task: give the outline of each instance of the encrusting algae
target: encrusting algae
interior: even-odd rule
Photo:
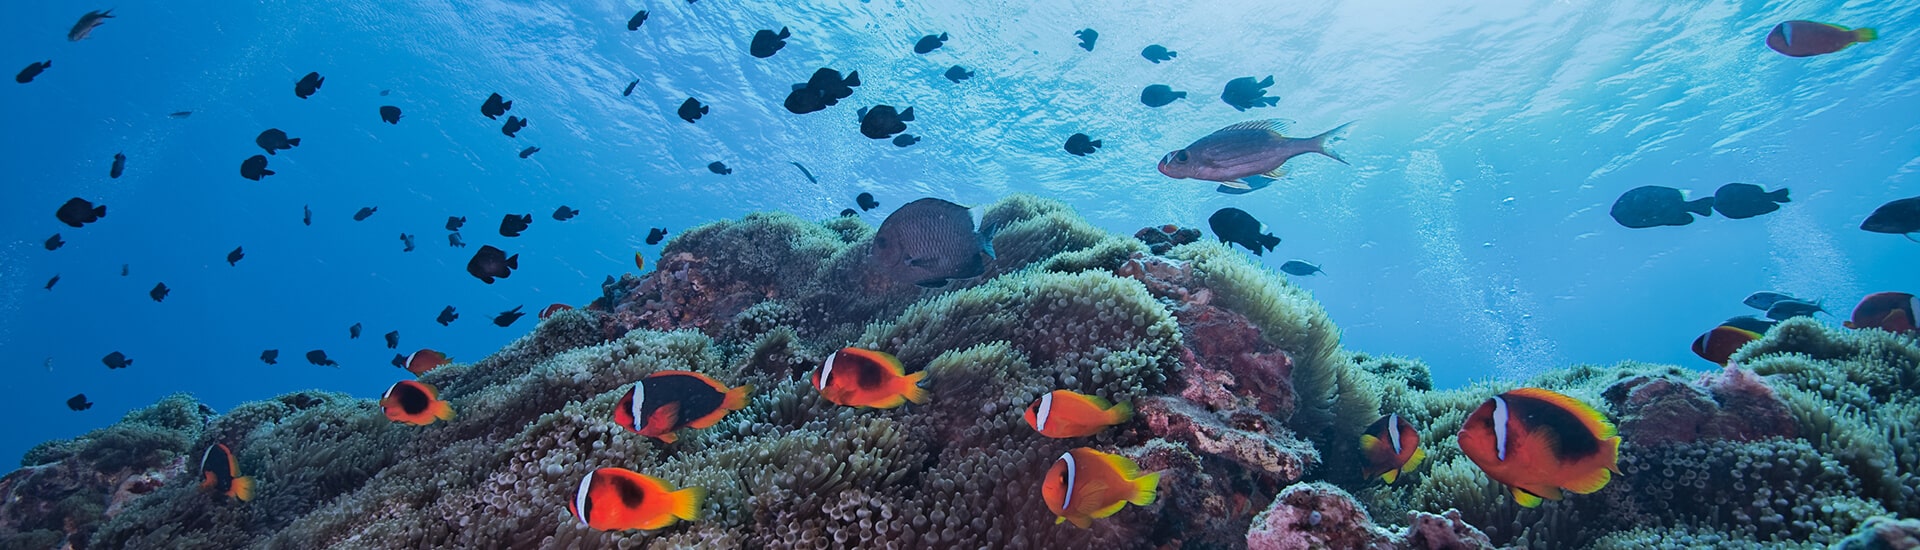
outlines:
[[[611,279],[588,308],[551,308],[531,333],[481,361],[419,369],[419,393],[376,402],[318,390],[289,394],[217,413],[180,394],[97,431],[35,447],[0,485],[0,548],[1321,548],[1868,548],[1919,532],[1920,469],[1920,347],[1912,336],[1790,319],[1731,355],[1727,368],[1705,373],[1658,365],[1574,366],[1527,379],[1436,392],[1419,361],[1342,351],[1335,326],[1308,294],[1220,242],[1150,243],[1097,230],[1056,201],[1018,195],[975,209],[994,252],[980,275],[926,290],[870,266],[875,229],[854,216],[816,223],[768,212],[683,231],[667,244],[651,272]],[[1552,478],[1487,474],[1476,462],[1503,448],[1491,418],[1508,411],[1507,445],[1529,445],[1579,429],[1618,452],[1612,465],[1560,447],[1523,456],[1561,459],[1569,474]],[[1549,497],[1564,488],[1560,501],[1515,502],[1515,493]],[[1545,402],[1572,413],[1536,416]],[[1119,479],[1128,491],[1087,485]]]

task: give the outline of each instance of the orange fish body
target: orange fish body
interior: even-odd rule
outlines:
[[[249,476],[241,476],[236,459],[228,447],[223,444],[216,443],[208,448],[203,455],[200,469],[203,479],[201,489],[218,491],[225,495],[249,502],[254,496],[254,479]]]
[[[555,303],[542,310],[538,315],[539,319],[543,320],[547,319],[560,312],[573,309],[572,307],[566,304]]]
[[[455,414],[447,402],[438,398],[436,389],[432,386],[421,382],[410,380],[403,380],[393,385],[382,397],[379,402],[386,416],[392,421],[422,426],[431,424],[437,420],[451,420]]]
[[[1508,486],[1517,503],[1524,507],[1537,507],[1543,500],[1561,500],[1564,490],[1583,495],[1600,490],[1610,481],[1611,473],[1616,473],[1620,440],[1613,425],[1593,407],[1565,395],[1539,388],[1521,388],[1490,398],[1468,415],[1458,435],[1459,448],[1492,479]]]
[[[1702,335],[1694,341],[1692,349],[1698,356],[1723,366],[1727,365],[1732,355],[1748,343],[1760,339],[1761,335],[1752,331],[1733,326],[1721,325]]]
[[[568,508],[574,517],[596,530],[658,530],[681,520],[697,520],[707,492],[704,488],[692,487],[676,490],[662,480],[621,468],[599,468],[583,478]]]
[[[712,426],[728,413],[745,407],[753,387],[748,384],[734,389],[702,374],[684,371],[661,371],[649,375],[633,385],[616,406],[614,416],[616,423],[629,430],[671,444],[677,439],[673,431],[683,428],[701,429]]]
[[[1920,299],[1912,294],[1897,292],[1880,292],[1865,297],[1856,307],[1850,319],[1842,324],[1850,329],[1876,328],[1896,333],[1912,333],[1920,330],[1916,328],[1916,315],[1920,315]]]
[[[405,361],[406,369],[417,376],[423,375],[449,362],[449,358],[442,353],[434,350],[423,348],[409,355]]]
[[[1057,390],[1041,396],[1026,408],[1024,416],[1027,423],[1041,434],[1051,438],[1070,438],[1091,436],[1110,426],[1124,423],[1133,417],[1132,407],[1126,403],[1115,405],[1100,397],[1087,395],[1067,390]]]
[[[1042,496],[1050,510],[1057,515],[1056,523],[1070,522],[1081,528],[1089,528],[1093,519],[1111,517],[1128,503],[1143,506],[1155,502],[1159,472],[1140,474],[1137,463],[1125,457],[1082,447],[1070,450],[1057,460],[1045,476],[1042,487]]]
[[[636,268],[640,271],[644,271],[646,262],[645,261],[644,253],[640,252],[636,252],[634,256]]]
[[[1384,416],[1368,427],[1360,438],[1360,445],[1363,461],[1363,477],[1368,478],[1380,477],[1385,483],[1391,485],[1401,476],[1418,468],[1425,456],[1424,452],[1419,446],[1419,435],[1412,424],[1395,413]]]
[[[906,402],[923,403],[929,398],[926,390],[917,386],[926,374],[924,370],[910,375],[904,374],[904,366],[893,356],[884,352],[848,347],[831,356],[812,374],[811,383],[827,400],[843,406],[882,408],[894,408]]]

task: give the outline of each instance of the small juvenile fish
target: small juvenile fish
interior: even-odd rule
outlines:
[[[1071,154],[1078,156],[1085,156],[1094,152],[1103,145],[1103,140],[1094,140],[1083,133],[1076,133],[1069,137],[1064,145],[1064,149]]]
[[[401,110],[396,106],[380,106],[379,111],[382,120],[390,124],[397,124],[402,117]]]
[[[972,78],[975,73],[967,70],[963,67],[959,65],[953,65],[942,75],[952,82],[957,83]]]
[[[528,214],[516,215],[509,214],[504,216],[498,233],[504,237],[518,237],[523,232],[529,228],[533,218],[529,212]]]
[[[560,221],[567,221],[578,215],[580,211],[576,209],[572,209],[562,204],[552,215],[553,219]]]
[[[349,327],[350,339],[357,339],[361,335],[363,327],[361,323],[356,323]]]
[[[387,348],[390,349],[396,349],[399,343],[399,332],[396,330],[385,334],[384,336]]]
[[[706,114],[710,112],[710,107],[702,104],[697,98],[689,97],[677,110],[678,116],[689,123],[694,123]]]
[[[525,148],[518,153],[519,158],[524,159],[528,158],[542,149],[536,146],[530,146]]]
[[[649,12],[646,10],[640,10],[630,18],[627,24],[628,31],[635,31],[639,29],[649,17]]]
[[[668,230],[664,228],[651,228],[645,242],[649,245],[656,245],[660,243],[668,233]]]
[[[707,166],[710,172],[720,175],[730,175],[734,171],[721,161],[714,161]]]
[[[466,246],[458,232],[449,234],[448,239],[450,247],[463,248]]]
[[[856,196],[856,205],[863,211],[868,211],[879,207],[880,205],[875,198],[870,192],[862,192]]]
[[[262,352],[259,359],[268,365],[273,365],[277,364],[277,359],[279,352],[277,349],[267,349]]]
[[[276,155],[278,150],[288,150],[301,144],[301,138],[290,138],[286,132],[276,128],[270,128],[260,133],[256,138],[255,143],[270,155]]]
[[[517,137],[517,132],[529,125],[529,120],[515,116],[509,116],[508,120],[502,126],[501,132],[508,137]]]
[[[415,239],[414,235],[403,233],[399,234],[399,240],[403,242],[403,252],[410,252],[415,250]]]
[[[277,174],[267,168],[268,160],[265,155],[255,155],[243,161],[240,170],[241,175],[248,180],[259,181],[264,177]]]
[[[88,401],[84,393],[73,396],[67,401],[67,405],[71,411],[83,411],[91,408],[94,404]]]
[[[1276,106],[1279,97],[1267,97],[1265,89],[1275,84],[1273,77],[1269,75],[1263,80],[1256,81],[1253,77],[1242,77],[1231,80],[1224,88],[1221,97],[1222,101],[1241,111],[1262,106]]]
[[[312,214],[309,205],[303,205],[303,216],[302,220],[304,225],[311,226]],[[263,159],[264,163],[264,157],[258,157]]]
[[[436,319],[436,321],[444,326],[450,326],[450,323],[457,319],[459,316],[455,311],[454,307],[449,305],[442,310]]]
[[[1161,45],[1157,44],[1152,44],[1142,50],[1141,55],[1148,60],[1156,64],[1173,59],[1177,56],[1177,52],[1172,51]]]
[[[133,364],[132,360],[127,358],[122,352],[114,351],[102,358],[102,363],[110,369],[121,369],[129,367]]]
[[[330,359],[324,350],[316,349],[310,351],[305,354],[305,358],[312,364],[318,366],[338,367],[338,363]]]
[[[317,92],[324,82],[324,78],[318,72],[310,72],[301,78],[296,84],[295,92],[297,97],[305,99]]]
[[[1297,276],[1308,276],[1323,273],[1323,270],[1318,265],[1299,260],[1288,260],[1279,267],[1283,272]]]
[[[118,179],[124,172],[126,161],[126,156],[122,153],[115,153],[110,169],[110,178]]]
[[[29,83],[51,66],[51,60],[31,63],[16,75],[16,82],[22,84]]]
[[[625,88],[623,92],[623,96],[631,96],[633,92],[640,80],[637,79],[630,82]]]
[[[238,246],[226,255],[226,260],[229,262],[230,266],[237,266],[237,262],[244,258],[243,247]]]
[[[459,231],[466,221],[465,217],[450,216],[445,224],[445,228],[449,231]]]
[[[894,137],[892,141],[893,145],[904,148],[912,145],[921,141],[921,137],[903,133]]]
[[[938,35],[927,35],[919,39],[914,46],[914,52],[917,54],[926,54],[942,47],[949,38],[948,34],[944,32]]]
[[[53,276],[45,283],[44,287],[46,290],[50,290],[58,283],[61,278],[60,275],[57,274]]]
[[[497,119],[497,116],[501,115],[512,108],[513,101],[503,101],[504,98],[497,93],[491,93],[489,97],[484,101],[481,107],[481,112],[490,119]]]
[[[1079,46],[1089,52],[1093,51],[1099,35],[1097,31],[1091,28],[1087,28],[1074,32],[1075,36],[1080,39]]]
[[[190,117],[193,113],[192,111],[179,111],[168,114],[170,118],[180,119]]]
[[[166,297],[170,294],[170,289],[163,283],[157,283],[154,288],[150,290],[149,295],[155,302],[163,302]]]
[[[910,122],[915,119],[914,108],[910,106],[903,111],[896,111],[895,107],[883,104],[868,108],[862,108],[857,113],[860,123],[860,133],[872,139],[887,139],[898,133],[904,132],[907,128],[905,122]]]
[[[377,207],[361,207],[352,217],[354,221],[363,221],[368,218],[376,212],[377,212]]]
[[[786,46],[785,39],[792,37],[788,27],[782,27],[778,33],[764,29],[757,31],[751,40],[749,51],[752,56],[758,58],[769,58]]]
[[[57,250],[66,244],[62,239],[60,234],[56,233],[47,239],[44,244],[45,250],[52,251]]]
[[[517,320],[525,315],[521,310],[524,306],[522,305],[501,313],[496,316],[493,320],[494,324],[501,327],[508,327],[517,322]]]
[[[1140,98],[1141,103],[1150,107],[1161,107],[1183,98],[1187,97],[1188,93],[1184,91],[1175,91],[1170,86],[1162,84],[1153,84],[1143,89]]]

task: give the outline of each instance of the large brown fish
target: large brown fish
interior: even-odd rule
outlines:
[[[923,198],[902,206],[884,220],[874,237],[872,257],[886,274],[895,280],[930,288],[943,287],[952,279],[965,279],[978,276],[985,272],[985,263],[993,257],[989,237],[976,233],[974,223],[967,207],[935,198]]]
[[[1346,164],[1331,145],[1341,139],[1351,122],[1310,138],[1289,138],[1284,135],[1289,129],[1289,122],[1281,119],[1269,119],[1244,122],[1223,128],[1196,141],[1185,148],[1167,153],[1158,164],[1158,171],[1177,180],[1190,178],[1218,182],[1229,188],[1251,189],[1250,183],[1242,180],[1251,176],[1278,178],[1285,174],[1283,164],[1291,158],[1306,153],[1318,153]]]

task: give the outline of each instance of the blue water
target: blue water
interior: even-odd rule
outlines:
[[[374,397],[400,376],[379,335],[400,330],[402,353],[428,346],[473,362],[533,328],[532,315],[507,329],[489,323],[503,309],[590,301],[605,275],[632,271],[648,227],[685,228],[762,209],[832,217],[865,190],[883,203],[868,221],[922,195],[981,205],[1018,191],[1066,201],[1098,226],[1121,233],[1168,222],[1203,228],[1212,211],[1234,205],[1267,222],[1285,241],[1262,264],[1301,258],[1322,264],[1327,275],[1296,279],[1326,305],[1350,349],[1424,358],[1442,387],[1573,364],[1638,360],[1708,367],[1687,349],[1694,336],[1744,309],[1739,299],[1764,288],[1824,299],[1841,316],[1867,291],[1915,290],[1920,244],[1856,229],[1875,205],[1920,193],[1920,4],[1908,2],[1412,1],[1069,3],[739,2],[122,2],[88,41],[67,43],[64,32],[92,5],[17,2],[0,23],[0,69],[52,58],[54,66],[30,85],[0,84],[4,117],[0,353],[5,360],[0,457],[16,456],[37,440],[78,435],[171,392],[190,392],[218,409],[307,387]],[[1357,120],[1342,151],[1352,166],[1306,156],[1274,187],[1239,197],[1154,172],[1160,156],[1228,123],[1270,117],[1293,119],[1302,134]],[[1777,213],[1746,220],[1707,218],[1687,227],[1625,230],[1606,213],[1627,188],[1657,183],[1705,195],[1733,180],[1792,189],[1793,201]],[[1881,40],[1824,57],[1794,60],[1766,50],[1762,37],[1776,22],[1799,18],[1881,28]],[[799,117],[780,108],[789,87],[822,66],[859,71],[866,84],[840,105]],[[918,145],[903,149],[859,135],[854,110],[881,103],[916,107]],[[305,141],[271,159],[277,175],[255,183],[236,174],[257,133],[273,126]],[[1216,98],[1228,79],[1274,75],[1279,106],[1239,113]],[[522,269],[490,287],[465,274],[464,263],[482,243],[520,254]],[[532,125],[513,140],[477,111],[489,91],[502,93]],[[53,220],[53,209],[76,195],[110,207],[102,222],[75,230]],[[786,25],[795,35],[771,60],[746,55],[753,31]],[[1161,82],[1191,95],[1159,110],[1138,104],[1139,89]],[[533,228],[512,240],[494,232],[504,214],[533,213]],[[1079,131],[1106,144],[1090,157],[1067,156],[1060,144]],[[446,216],[468,216],[465,250],[446,246]],[[327,78],[312,99],[295,98],[292,84],[311,70]],[[910,53],[917,37],[945,31],[953,39],[928,56]],[[673,112],[690,95],[713,107],[696,125]],[[1151,42],[1180,54],[1156,66],[1138,55]],[[1072,32],[1089,26],[1101,32],[1094,52],[1081,51]],[[309,366],[300,355],[324,348],[340,368]],[[100,357],[124,351],[135,366],[108,371]],[[954,63],[977,72],[959,85],[940,77]],[[107,179],[113,153],[128,155],[126,176]],[[63,402],[81,391],[97,405],[70,413]],[[549,217],[562,203],[585,212],[564,224]],[[381,104],[405,110],[398,126],[378,120]],[[448,304],[462,315],[450,328],[432,320]],[[653,13],[639,32],[624,22],[640,7]],[[156,281],[174,289],[163,304],[146,297]],[[58,231],[70,244],[50,253],[40,243]],[[400,232],[418,235],[418,251],[401,253]],[[264,348],[280,349],[279,366],[256,359]],[[349,218],[363,205],[380,209],[364,223]],[[736,170],[724,177],[705,170],[716,159]],[[236,245],[247,257],[231,268],[223,258]],[[801,162],[820,179],[810,184],[789,162]]]

